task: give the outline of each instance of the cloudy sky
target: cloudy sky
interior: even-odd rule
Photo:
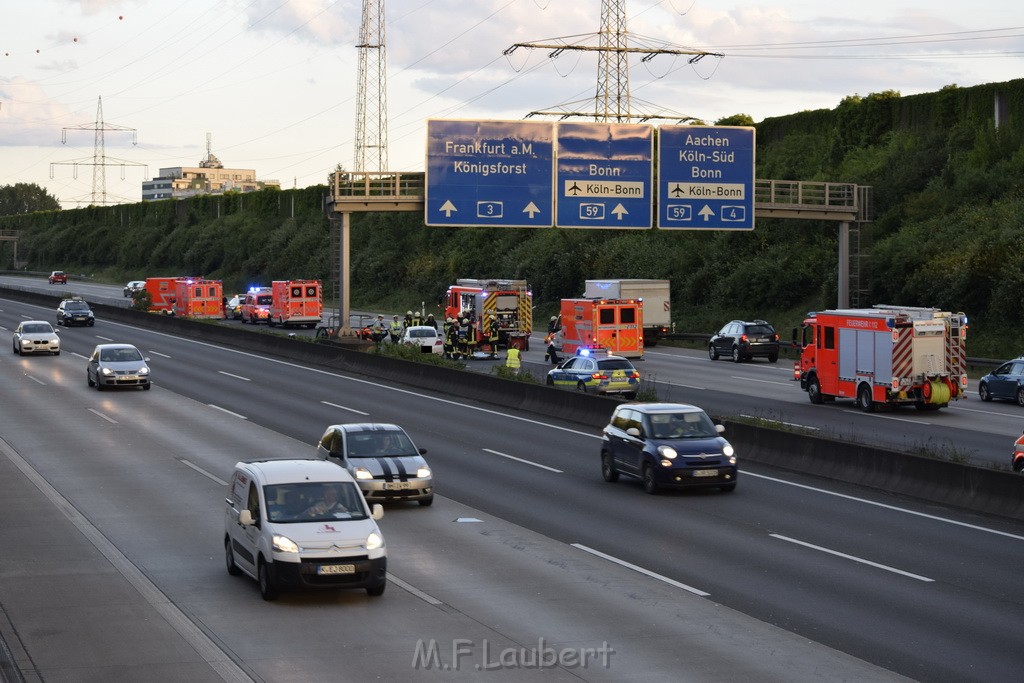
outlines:
[[[158,175],[159,168],[196,165],[206,154],[207,133],[212,136],[212,151],[227,167],[256,169],[258,177],[279,180],[284,189],[322,183],[335,164],[353,168],[361,0],[0,0],[0,185],[28,182],[42,185],[68,208],[89,203],[93,192],[98,98],[102,98],[105,185],[110,201],[139,202],[142,180]],[[952,83],[963,87],[1024,77],[1024,13],[1016,0],[983,0],[979,2],[868,0],[841,3],[830,0],[624,0],[631,46],[722,53],[690,64],[688,56],[630,57],[629,79],[634,111],[696,117],[707,122],[741,112],[758,120],[803,110],[835,107],[845,96],[892,90],[907,95],[937,90]],[[423,171],[426,119],[520,119],[530,112],[563,109],[593,112],[598,72],[597,52],[522,48],[503,54],[514,43],[597,45],[602,0],[386,0],[389,170]]]

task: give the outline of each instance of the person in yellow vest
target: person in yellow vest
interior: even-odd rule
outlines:
[[[404,330],[403,324],[398,315],[394,315],[391,323],[389,323],[389,329],[390,341],[395,344],[399,342]]]
[[[518,373],[521,367],[520,349],[513,347],[508,347],[505,367]]]

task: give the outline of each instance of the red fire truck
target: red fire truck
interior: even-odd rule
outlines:
[[[635,299],[562,299],[561,303],[560,328],[556,341],[556,347],[566,354],[573,355],[581,348],[601,348],[611,354],[631,358],[642,358],[644,353],[643,326],[643,302]]]
[[[801,357],[794,365],[794,376],[815,404],[840,398],[852,398],[860,409],[870,413],[880,406],[913,404],[920,410],[937,410],[962,397],[967,387],[966,339],[967,333],[966,314],[945,312],[932,308],[878,305],[870,309],[828,310],[810,314],[804,322],[801,330],[794,330],[793,339],[801,348]]]
[[[213,280],[186,278],[175,280],[173,311],[176,316],[186,318],[209,319],[223,319],[225,316],[223,304],[223,290],[221,281]]]
[[[450,318],[456,319],[469,318],[476,333],[477,349],[490,352],[487,321],[493,316],[499,326],[499,345],[529,351],[529,337],[532,330],[532,293],[525,280],[500,280],[458,279],[456,285],[450,286],[443,301],[445,319]]]
[[[322,320],[322,293],[320,280],[272,281],[272,298],[268,320],[270,326],[280,325],[286,328],[291,325],[313,327]]]

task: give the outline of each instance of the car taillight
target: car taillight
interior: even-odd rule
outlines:
[[[602,373],[598,372],[592,374],[592,379],[597,380],[603,380],[608,379],[608,376]]]
[[[629,379],[639,379],[640,375],[639,376],[639,372],[635,371],[631,373],[628,375]]]
[[[777,342],[781,339],[780,338],[778,334],[774,334],[772,337],[772,340],[776,342]]]
[[[743,334],[740,338],[740,341],[745,343],[748,342],[748,339],[747,335]]]

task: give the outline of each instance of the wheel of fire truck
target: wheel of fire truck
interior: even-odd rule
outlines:
[[[866,383],[862,383],[858,388],[856,405],[864,412],[870,413],[875,411],[875,403],[872,398],[872,394],[870,386]]]
[[[807,390],[810,401],[813,404],[823,404],[824,399],[821,393],[820,383],[816,375],[812,375],[808,380],[807,386]]]
[[[715,361],[719,359],[719,355],[716,349],[713,344],[709,344],[708,349],[708,353],[710,360]]]
[[[739,363],[743,360],[742,355],[738,346],[733,346],[732,353],[731,357],[733,362]]]

